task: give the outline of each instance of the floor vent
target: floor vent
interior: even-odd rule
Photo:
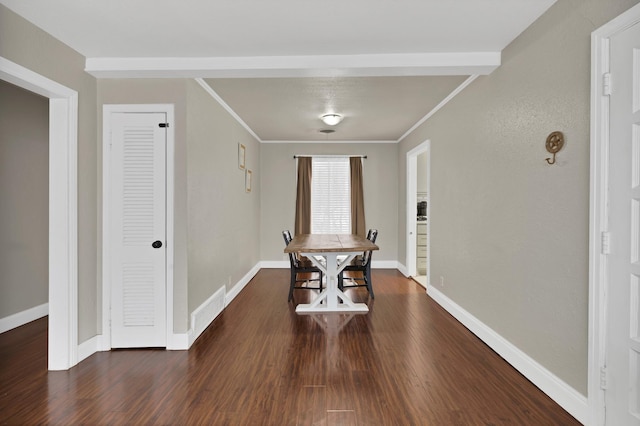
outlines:
[[[225,287],[223,286],[206,301],[192,313],[191,318],[193,334],[194,333],[193,337],[194,341],[211,323],[223,310],[225,305]]]

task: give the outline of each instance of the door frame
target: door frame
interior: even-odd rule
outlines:
[[[610,71],[609,48],[610,38],[615,34],[635,24],[640,22],[640,3],[594,31],[591,36],[591,68],[590,189],[589,258],[589,305],[588,334],[588,387],[589,425],[603,425],[605,420],[605,399],[604,392],[601,388],[601,380],[606,380],[606,372],[602,378],[601,371],[605,364],[607,305],[606,289],[608,284],[608,256],[603,253],[603,233],[608,231],[608,211],[609,143],[609,97],[604,95],[604,74]]]
[[[78,313],[77,194],[77,159],[78,93],[71,89],[0,56],[0,79],[49,99],[49,232],[48,255],[49,259],[48,280],[48,308],[49,312],[48,325],[48,370],[67,370],[78,363]]]
[[[174,182],[175,134],[174,104],[104,104],[103,109],[103,126],[102,199],[102,292],[102,333],[100,345],[102,350],[111,350],[111,258],[110,254],[111,242],[111,236],[109,231],[110,217],[110,203],[111,153],[109,147],[111,131],[111,121],[110,117],[112,113],[166,113],[169,125],[166,129],[166,238],[165,244],[166,250],[165,275],[166,279],[166,349],[180,349],[174,344],[173,333],[174,302],[173,304],[174,286],[173,270],[174,266]]]
[[[429,217],[430,207],[430,195],[431,141],[428,139],[407,152],[406,157],[406,260],[407,276],[415,276],[417,272],[416,228],[417,224],[416,216],[417,196],[417,157],[423,153],[428,153],[427,162],[427,217]],[[427,288],[430,283],[429,277],[430,265],[430,227],[431,219],[427,220]]]

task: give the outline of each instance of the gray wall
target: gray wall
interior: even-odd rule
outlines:
[[[380,247],[380,251],[374,254],[373,261],[386,260],[396,261],[398,252],[396,235],[398,215],[397,170],[397,144],[370,144],[364,143],[342,144],[302,143],[286,143],[272,144],[262,144],[261,167],[262,179],[260,227],[261,233],[261,260],[270,261],[286,261],[283,251],[284,247],[281,231],[287,228],[293,232],[294,222],[296,183],[296,162],[293,158],[294,154],[309,155],[314,154],[367,155],[367,159],[363,161],[364,194],[366,222],[367,228],[377,228],[379,232],[377,243]]]
[[[188,308],[191,313],[224,285],[229,292],[229,283],[233,286],[260,261],[259,251],[260,183],[260,165],[261,145],[195,81],[189,79],[187,83],[188,209]],[[245,158],[246,168],[252,171],[252,192],[245,192],[245,171],[238,168],[238,143],[244,144],[246,148]]]
[[[96,164],[97,147],[96,140],[96,79],[84,72],[85,58],[81,55],[1,5],[0,6],[0,56],[4,57],[63,85],[75,90],[79,93],[78,106],[79,119],[78,134],[78,304],[78,342],[80,343],[97,334],[97,319],[96,315],[97,297],[97,263],[96,243],[98,225],[97,218],[97,202],[96,185],[97,181]]]
[[[439,283],[444,276],[444,285],[439,290],[585,396],[587,391],[589,153],[590,32],[638,2],[633,0],[587,1],[559,0],[553,7],[503,51],[503,65],[490,75],[479,78],[401,143],[399,157],[399,193],[405,193],[405,152],[427,139],[431,139],[431,283]],[[547,135],[556,129],[564,132],[566,142],[556,165],[550,166],[543,160],[549,155],[544,148]],[[401,263],[405,259],[404,215],[401,211],[398,232]]]
[[[0,232],[2,242],[0,248],[0,319],[48,302],[48,204],[49,100],[0,80],[0,207]]]

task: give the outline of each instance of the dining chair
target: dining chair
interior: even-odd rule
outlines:
[[[290,286],[288,298],[288,301],[292,301],[294,289],[298,289],[317,290],[322,291],[323,287],[322,281],[323,277],[322,271],[315,266],[313,264],[309,259],[296,253],[289,253],[290,267],[291,274],[290,277]],[[289,229],[282,232],[286,247],[293,240]],[[318,274],[320,278],[299,278],[297,274]],[[318,282],[318,286],[310,286],[309,284],[316,281]],[[304,283],[307,285],[296,285],[300,283]]]
[[[372,299],[375,298],[372,287],[371,272],[371,265],[372,251],[367,251],[360,255],[356,256],[340,273],[338,277],[338,287],[341,291],[346,288],[362,287],[366,287]],[[377,229],[369,229],[367,235],[367,239],[373,243],[377,240],[378,231]],[[363,275],[361,277],[351,274],[348,278],[352,283],[345,285],[344,280],[344,271],[355,272],[359,272]]]

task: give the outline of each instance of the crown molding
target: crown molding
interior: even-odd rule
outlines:
[[[258,136],[241,118],[202,78],[196,78],[195,81],[213,98],[244,128],[248,132],[259,142],[261,143],[263,142]]]
[[[477,75],[471,75],[461,84],[439,103],[429,112],[421,119],[409,129],[399,138],[397,142],[401,142],[401,141],[415,130],[432,116],[443,107],[470,84],[479,76]]]
[[[321,140],[265,140],[260,142],[267,144],[324,144],[322,145],[331,144],[396,144],[399,142],[396,140],[325,140],[319,139]]]

